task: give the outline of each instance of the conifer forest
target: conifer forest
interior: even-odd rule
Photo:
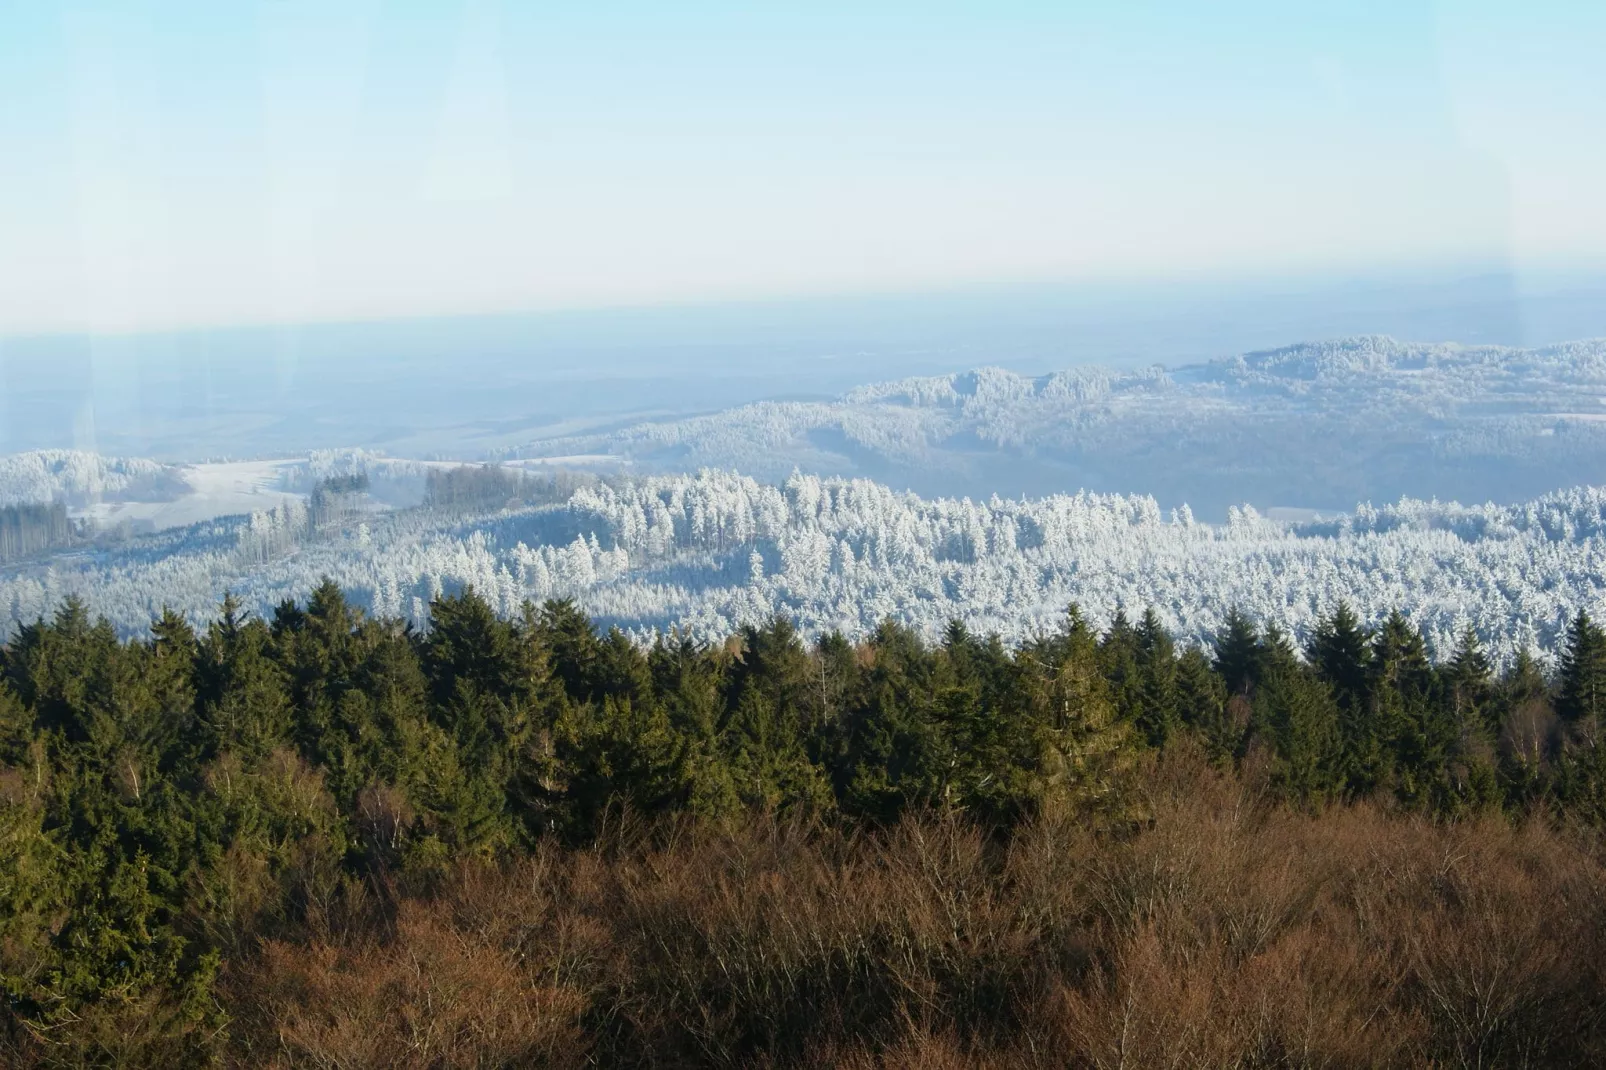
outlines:
[[[502,614],[471,587],[433,600],[426,626],[364,612],[331,581],[262,615],[227,597],[201,629],[171,611],[131,638],[71,599],[13,635],[0,660],[0,960],[6,999],[0,1058],[8,1066],[646,1066],[1597,1065],[1606,1055],[1606,747],[1606,632],[1583,611],[1573,614],[1553,672],[1521,653],[1497,670],[1470,626],[1445,658],[1430,659],[1422,632],[1397,612],[1370,627],[1341,602],[1298,642],[1278,626],[1233,610],[1207,644],[1179,643],[1152,609],[1096,627],[1072,604],[1052,629],[1011,645],[953,621],[932,641],[890,618],[856,640],[830,631],[808,641],[780,615],[710,643],[667,631],[645,646],[560,599]]]

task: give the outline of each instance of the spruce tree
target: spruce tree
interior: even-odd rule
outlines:
[[[1099,645],[1078,606],[1069,607],[1062,630],[1040,649],[1050,659],[1037,670],[1041,675],[1035,688],[1039,722],[1043,727],[1042,806],[1086,814],[1099,824],[1120,828],[1139,816],[1127,789],[1130,770],[1134,766],[1136,741],[1130,723],[1118,719],[1101,666]]]
[[[1491,706],[1492,668],[1483,650],[1475,629],[1468,624],[1458,638],[1457,646],[1444,671],[1448,701],[1455,722],[1463,735],[1480,734],[1492,736],[1495,726],[1491,726],[1488,714]]]
[[[1462,803],[1476,809],[1497,805],[1502,795],[1495,750],[1497,727],[1493,722],[1492,669],[1474,629],[1470,625],[1463,629],[1454,652],[1439,674],[1440,686],[1435,697],[1436,713],[1451,741],[1447,751],[1448,798],[1441,809],[1454,809]]]
[[[890,619],[879,625],[869,644],[871,663],[859,692],[841,725],[843,731],[834,779],[846,810],[886,823],[896,819],[908,808],[937,802],[950,771],[951,748],[944,736],[944,725],[933,708],[931,688],[932,668],[918,636]]]
[[[1174,645],[1153,607],[1148,607],[1137,630],[1138,667],[1141,681],[1141,700],[1137,724],[1150,746],[1162,747],[1179,723],[1178,667]]]
[[[1397,790],[1403,799],[1418,802],[1440,776],[1457,738],[1456,727],[1434,695],[1435,675],[1427,658],[1424,638],[1397,609],[1389,614],[1373,637],[1368,696],[1373,734],[1389,751],[1389,763],[1398,775]]]
[[[226,751],[236,752],[249,762],[260,759],[273,749],[290,741],[292,711],[286,674],[274,657],[272,637],[267,626],[257,618],[244,618],[234,597],[226,595],[219,618],[201,642],[197,657],[197,715],[204,754],[210,757]]]
[[[1118,608],[1109,627],[1099,642],[1099,660],[1106,681],[1108,693],[1118,718],[1138,726],[1143,714],[1144,692],[1144,677],[1140,662],[1140,641],[1138,633],[1128,619],[1123,608]]]
[[[1228,611],[1222,628],[1216,635],[1214,645],[1213,666],[1231,695],[1247,695],[1259,674],[1260,636],[1253,622],[1236,606]]]
[[[1319,622],[1308,644],[1307,659],[1323,680],[1327,682],[1339,704],[1348,711],[1365,709],[1368,693],[1371,652],[1368,634],[1347,603],[1340,602],[1333,613]]]
[[[1560,665],[1560,684],[1556,707],[1557,713],[1579,734],[1593,741],[1598,738],[1602,710],[1606,707],[1606,633],[1592,621],[1585,611],[1580,610],[1569,628],[1566,647]]]
[[[1277,780],[1289,797],[1309,805],[1318,805],[1332,798],[1341,788],[1340,712],[1329,685],[1308,669],[1296,664],[1282,664],[1268,672],[1256,692],[1254,719],[1260,733],[1267,738],[1273,748]]]
[[[1212,760],[1229,761],[1241,756],[1245,726],[1238,723],[1230,716],[1228,691],[1220,675],[1214,671],[1204,652],[1196,647],[1189,647],[1177,661],[1176,687],[1178,716],[1183,725],[1199,733]]]

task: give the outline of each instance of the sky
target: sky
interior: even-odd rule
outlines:
[[[971,284],[1249,277],[1455,264],[1520,272],[1606,266],[1606,3],[1575,2],[1083,2],[815,0],[805,3],[289,0],[256,3],[0,0],[0,334],[110,332],[911,291]]]

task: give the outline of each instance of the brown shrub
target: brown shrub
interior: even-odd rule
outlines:
[[[1270,803],[1239,779],[1213,771],[1198,755],[1178,752],[1148,771],[1150,825],[1123,837],[1099,836],[1067,819],[1037,821],[1001,837],[952,816],[933,815],[873,833],[759,817],[739,826],[635,828],[583,851],[545,847],[513,866],[463,868],[433,892],[378,897],[320,935],[268,943],[229,975],[237,1063],[324,1066],[522,1065],[955,1067],[1601,1065],[1604,870],[1597,838],[1489,817],[1445,825],[1361,806],[1301,814]]]
[[[364,937],[341,945],[267,942],[236,995],[242,1006],[238,1062],[243,1065],[349,1067],[579,1066],[586,1052],[578,1022],[584,1000],[565,987],[535,983],[509,950],[470,928],[457,926],[421,901],[401,903],[393,937],[383,942]]]

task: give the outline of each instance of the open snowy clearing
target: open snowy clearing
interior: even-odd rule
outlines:
[[[629,459],[607,453],[583,453],[554,456],[529,457],[504,461],[504,466],[538,470],[550,467],[588,468],[593,467],[607,467],[616,468],[629,466]]]
[[[269,510],[286,500],[303,499],[304,495],[283,489],[286,471],[305,463],[303,459],[277,459],[190,465],[178,470],[190,492],[171,500],[98,502],[77,512],[102,527],[114,527],[125,523],[136,530],[158,531],[187,526],[220,517]]]

